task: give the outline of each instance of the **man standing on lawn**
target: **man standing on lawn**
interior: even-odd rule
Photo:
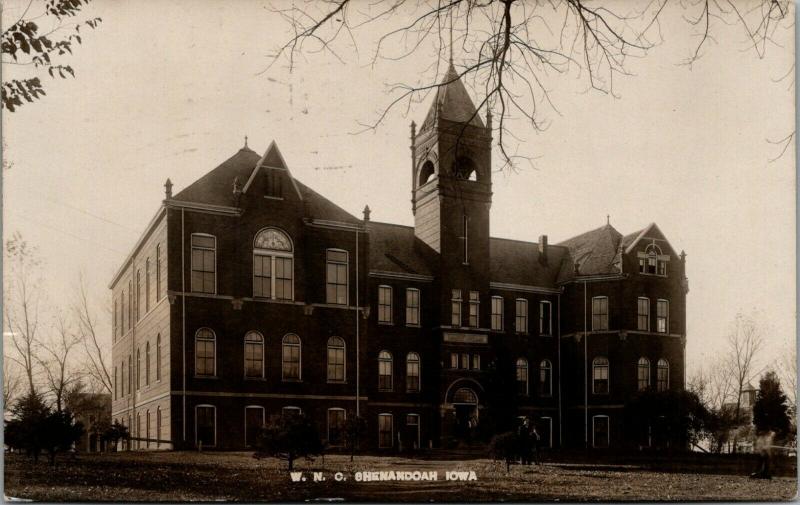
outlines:
[[[521,461],[520,461],[522,465],[530,465],[531,460],[530,421],[528,417],[525,417],[518,429],[518,438]]]

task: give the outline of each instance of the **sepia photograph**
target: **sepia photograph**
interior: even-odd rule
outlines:
[[[797,497],[797,265],[795,95],[795,2],[791,0],[8,0],[0,4],[2,65],[3,498],[22,502],[587,502],[792,501]]]

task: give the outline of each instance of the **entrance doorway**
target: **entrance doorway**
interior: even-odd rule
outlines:
[[[460,388],[454,393],[452,402],[455,412],[455,419],[454,434],[457,439],[466,443],[470,443],[476,439],[479,419],[477,396],[472,389],[466,388]]]

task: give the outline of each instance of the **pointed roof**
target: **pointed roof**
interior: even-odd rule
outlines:
[[[467,122],[473,126],[483,128],[484,124],[478,114],[477,110],[460,78],[458,73],[451,62],[447,71],[437,90],[435,98],[421,127],[420,132],[430,128],[441,118],[449,121],[463,123]]]
[[[194,202],[199,202],[218,205],[231,205],[231,200],[233,180],[237,177],[240,182],[248,181],[254,166],[259,162],[260,156],[251,149],[244,147],[224,162],[173,196],[175,200]]]
[[[287,165],[274,139],[253,169],[242,191],[246,194],[262,167],[268,169],[272,168],[286,170],[288,176],[299,198],[302,200],[303,196],[299,189],[298,185]]]
[[[618,255],[620,242],[623,236],[613,226],[608,224],[564,241],[559,244],[568,248],[574,263],[578,263],[578,275],[589,275],[619,273],[618,264],[619,260]]]

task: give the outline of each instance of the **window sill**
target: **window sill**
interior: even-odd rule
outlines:
[[[393,326],[393,323],[389,321],[390,322],[384,321],[378,321],[378,325],[387,326]]]
[[[282,377],[281,382],[290,383],[301,383],[303,382],[302,379],[297,379],[283,378]]]
[[[393,389],[378,389],[378,392],[383,392],[381,393],[388,392],[393,392]]]
[[[411,328],[421,328],[421,324],[412,324],[406,323],[406,325],[404,326]]]
[[[251,377],[245,376],[244,379],[245,381],[262,382],[266,382],[266,378],[262,376],[263,377]]]
[[[347,384],[347,381],[343,380],[329,380],[328,379],[327,384]]]
[[[215,380],[219,378],[218,376],[202,375],[195,375],[194,378],[199,379],[213,379]]]

